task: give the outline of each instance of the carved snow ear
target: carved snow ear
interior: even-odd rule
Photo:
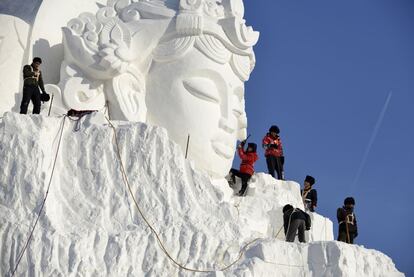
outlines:
[[[110,118],[115,118],[119,120],[135,121],[146,122],[147,109],[145,101],[145,80],[141,72],[137,68],[130,66],[125,73],[123,73],[106,82],[105,88],[109,109]]]
[[[68,108],[79,110],[101,110],[105,105],[105,96],[103,90],[103,81],[90,81],[82,72],[77,66],[72,64],[68,65],[64,63],[61,70],[61,78],[64,77],[59,84],[60,89],[61,87],[62,96],[64,103]]]

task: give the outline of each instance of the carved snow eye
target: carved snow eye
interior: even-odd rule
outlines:
[[[192,77],[194,78],[190,78],[183,81],[183,85],[188,92],[194,96],[207,101],[215,103],[219,103],[220,99],[219,92],[217,87],[214,83],[214,82],[206,78],[196,77]]]

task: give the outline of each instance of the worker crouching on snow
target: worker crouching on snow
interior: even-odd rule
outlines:
[[[338,241],[340,241],[353,244],[354,239],[358,236],[358,231],[356,217],[354,213],[355,200],[351,197],[349,197],[344,200],[344,205],[342,208],[338,208],[337,213],[337,217],[339,225]]]
[[[301,192],[303,202],[305,207],[305,211],[309,211],[314,212],[317,205],[317,192],[316,190],[312,188],[315,182],[315,178],[311,176],[307,175],[304,181],[304,188]]]
[[[283,207],[284,230],[287,242],[293,242],[298,231],[298,236],[299,242],[306,243],[305,234],[305,230],[310,230],[311,226],[311,219],[309,215],[303,211],[288,204]]]
[[[257,152],[256,154],[257,146],[255,143],[248,143],[247,151],[244,151],[245,140],[238,145],[238,153],[241,160],[240,169],[241,170],[233,169],[233,167],[230,171],[231,182],[235,185],[235,176],[241,178],[242,184],[241,190],[239,191],[239,195],[242,196],[245,194],[248,184],[248,182],[254,173],[254,164],[258,159]]]

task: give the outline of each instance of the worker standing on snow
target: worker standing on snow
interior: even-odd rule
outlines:
[[[284,230],[287,242],[294,242],[295,238],[297,232],[299,241],[304,243],[306,242],[305,235],[305,230],[310,230],[311,226],[311,220],[309,215],[303,211],[297,208],[295,208],[291,205],[288,204],[283,207]]]
[[[277,172],[277,176],[279,180],[284,180],[284,169],[283,171],[284,163],[284,158],[283,151],[282,142],[279,135],[280,129],[275,125],[270,127],[269,131],[263,139],[262,145],[265,150],[265,155],[268,169],[268,173],[274,177],[275,177],[275,171]]]
[[[242,186],[240,192],[239,190],[239,195],[242,196],[244,195],[248,185],[248,182],[254,173],[254,164],[258,159],[257,152],[256,154],[257,146],[255,143],[249,143],[246,151],[243,150],[246,141],[242,141],[238,146],[238,153],[241,160],[240,170],[234,169],[233,167],[230,171],[230,175],[231,181],[235,185],[235,176],[241,178],[242,182]]]
[[[311,176],[307,175],[304,181],[304,188],[301,192],[303,202],[305,207],[305,211],[309,211],[314,212],[317,205],[317,190],[312,188],[315,182],[315,178]]]
[[[41,109],[41,101],[45,102],[49,101],[50,97],[45,91],[44,84],[41,71],[40,70],[40,66],[42,62],[41,58],[35,57],[33,60],[31,65],[25,65],[23,68],[23,76],[24,80],[23,89],[23,95],[21,104],[20,109],[20,114],[26,114],[29,103],[32,101],[33,105],[33,114],[39,114]],[[39,86],[42,92],[39,91]]]
[[[347,197],[344,201],[344,205],[342,208],[338,208],[337,213],[337,217],[339,225],[338,241],[340,241],[353,244],[354,239],[358,236],[358,231],[356,217],[354,213],[355,200],[351,197]]]

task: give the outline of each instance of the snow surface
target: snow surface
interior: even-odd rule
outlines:
[[[77,123],[66,118],[62,142],[52,183],[43,214],[17,272],[17,276],[283,276],[403,276],[395,267],[391,259],[377,251],[333,241],[332,221],[313,213],[314,223],[309,236],[313,242],[305,244],[284,242],[283,230],[275,237],[282,223],[282,208],[287,202],[302,208],[298,183],[277,181],[264,173],[255,174],[246,197],[242,198],[233,195],[225,180],[211,181],[207,174],[195,170],[192,162],[185,159],[180,147],[169,139],[166,130],[140,123],[115,122],[122,157],[134,195],[148,220],[159,234],[163,243],[173,258],[186,267],[217,270],[237,259],[240,249],[249,242],[259,238],[248,247],[239,262],[228,270],[202,274],[181,270],[167,259],[149,228],[141,218],[123,182],[113,139],[113,131],[106,123],[101,113],[81,119],[80,131],[75,131]],[[14,267],[18,255],[25,243],[46,191],[57,146],[62,118],[50,118],[39,115],[22,115],[6,112],[0,126],[0,276],[9,276],[9,270]]]

